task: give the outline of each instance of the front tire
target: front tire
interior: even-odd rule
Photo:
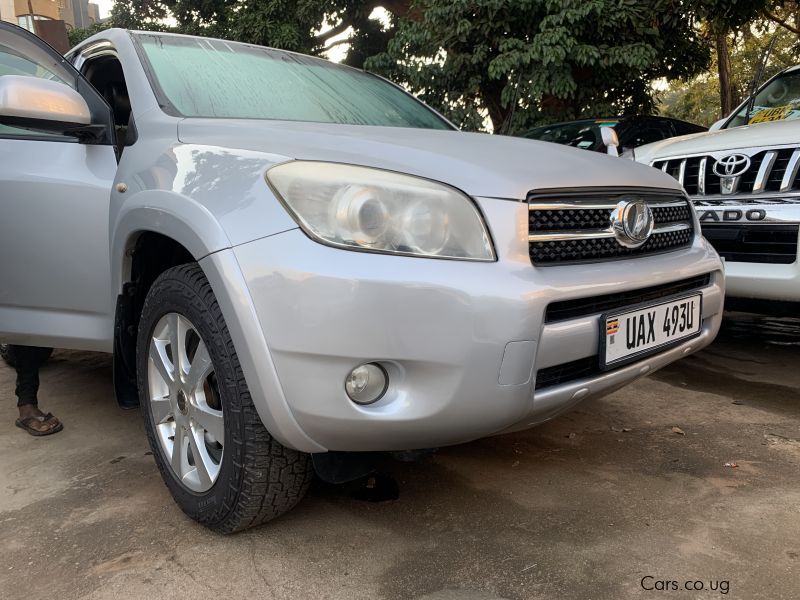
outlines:
[[[142,310],[137,339],[137,383],[147,436],[161,475],[177,503],[185,513],[200,523],[216,531],[229,533],[266,522],[291,509],[305,494],[313,476],[313,469],[309,455],[285,447],[271,437],[261,421],[251,399],[231,337],[209,283],[198,264],[193,263],[171,268],[160,275],[149,291]]]

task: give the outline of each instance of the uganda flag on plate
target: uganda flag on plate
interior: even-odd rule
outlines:
[[[619,329],[619,319],[614,318],[607,320],[606,325],[606,335],[612,335],[618,333]]]

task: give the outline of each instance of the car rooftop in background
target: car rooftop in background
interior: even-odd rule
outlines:
[[[537,127],[523,134],[526,138],[557,143],[599,152],[606,152],[600,132],[601,128],[609,127],[613,128],[619,139],[620,150],[638,147],[642,145],[674,137],[708,131],[705,127],[688,122],[660,116],[621,116],[616,117],[578,120]]]

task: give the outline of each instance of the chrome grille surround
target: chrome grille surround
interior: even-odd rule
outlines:
[[[615,260],[671,251],[690,246],[695,236],[695,219],[689,200],[680,191],[645,188],[578,189],[572,190],[536,190],[528,194],[529,216],[529,254],[533,265],[542,266]],[[611,226],[611,214],[621,200],[633,197],[643,199],[653,212],[655,227],[647,242],[636,248],[628,248],[619,243]]]

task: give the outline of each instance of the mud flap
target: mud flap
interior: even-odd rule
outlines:
[[[138,392],[135,373],[136,327],[134,320],[135,286],[131,283],[126,283],[123,288],[123,293],[118,295],[115,316],[113,360],[113,379],[116,398],[119,405],[122,409],[128,410],[137,408],[139,404]]]

